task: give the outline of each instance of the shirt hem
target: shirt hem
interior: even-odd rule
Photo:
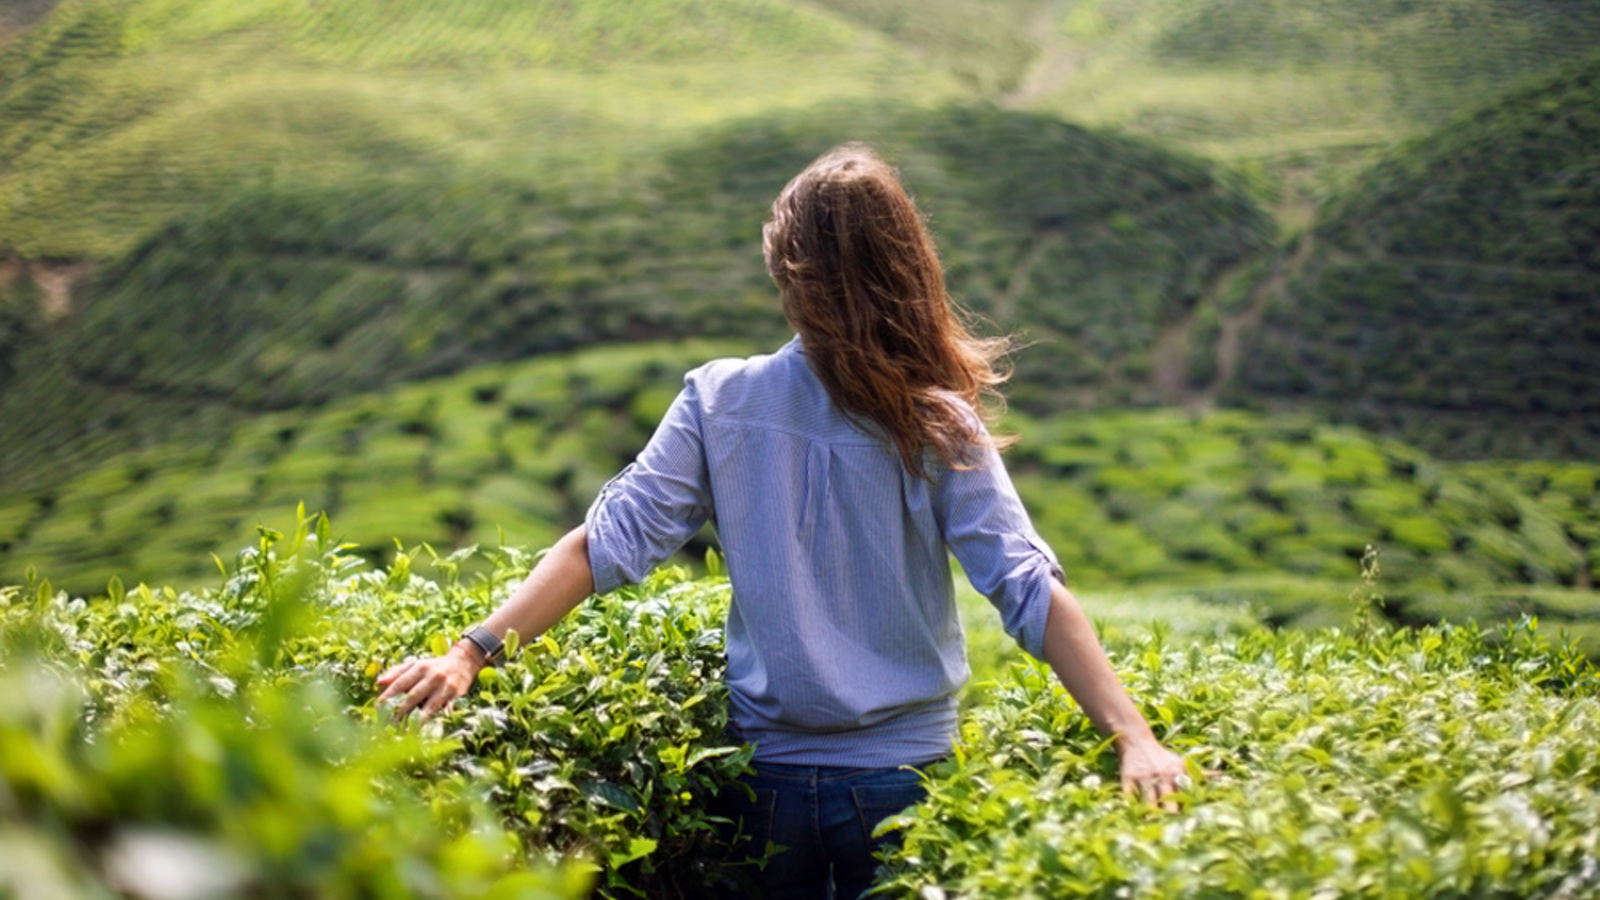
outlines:
[[[950,754],[957,732],[958,714],[954,699],[868,727],[837,731],[788,730],[758,723],[739,723],[741,739],[755,744],[754,762],[837,767],[884,768],[923,764]]]

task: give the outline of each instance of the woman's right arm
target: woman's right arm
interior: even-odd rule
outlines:
[[[510,630],[527,637],[543,634],[593,592],[593,577],[588,556],[587,525],[580,525],[558,541],[540,560],[514,593],[483,623],[502,642]],[[425,720],[467,692],[487,660],[466,641],[458,641],[444,656],[404,661],[379,675],[376,683],[384,689],[377,702],[380,706],[394,698],[393,716],[401,720],[415,709]]]
[[[584,522],[557,542],[510,597],[482,624],[501,641],[512,628],[526,640],[544,633],[591,594],[639,580],[698,531],[711,513],[709,482],[699,424],[699,408],[693,372],[637,460],[604,487]],[[399,720],[415,710],[427,719],[466,692],[487,660],[469,642],[460,641],[441,657],[403,662],[382,673],[376,681],[384,689],[377,702],[396,700],[393,715]]]

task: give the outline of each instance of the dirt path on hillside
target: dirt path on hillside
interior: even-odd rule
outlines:
[[[1314,242],[1309,231],[1300,240],[1287,261],[1280,260],[1268,277],[1252,289],[1250,303],[1244,311],[1231,316],[1223,316],[1216,354],[1216,372],[1212,382],[1201,391],[1196,399],[1199,405],[1207,409],[1215,407],[1220,392],[1232,379],[1240,361],[1244,333],[1258,326],[1271,299],[1284,291],[1290,279],[1301,271],[1310,258]]]
[[[1043,5],[1028,23],[1026,33],[1037,49],[1032,63],[1016,88],[995,99],[1000,106],[1014,109],[1027,107],[1040,98],[1056,91],[1068,84],[1076,74],[1083,60],[1083,54],[1073,43],[1058,32],[1056,25],[1064,4],[1058,0]]]
[[[0,259],[0,283],[8,286],[19,281],[31,282],[39,292],[38,311],[45,322],[59,321],[74,312],[73,291],[93,272],[93,264],[86,261],[71,262],[27,259],[8,255]]]
[[[1209,306],[1215,307],[1241,278],[1247,277],[1259,255],[1244,258],[1219,269],[1202,290],[1200,298],[1188,314],[1162,331],[1152,348],[1153,382],[1165,402],[1183,406],[1196,412],[1214,409],[1222,389],[1231,381],[1239,366],[1245,334],[1258,325],[1271,298],[1282,293],[1290,279],[1299,273],[1311,256],[1313,241],[1309,233],[1300,239],[1287,259],[1280,257],[1267,277],[1250,289],[1250,300],[1245,309],[1233,314],[1220,316],[1220,332],[1215,352],[1215,374],[1203,388],[1190,384],[1188,363],[1197,312]],[[1276,253],[1275,249],[1262,252]]]

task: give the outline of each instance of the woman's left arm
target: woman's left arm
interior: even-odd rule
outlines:
[[[1049,612],[1045,629],[1043,656],[1071,695],[1075,698],[1100,733],[1113,736],[1120,761],[1121,783],[1126,790],[1141,793],[1147,799],[1154,802],[1177,790],[1186,771],[1183,759],[1162,745],[1116,675],[1084,611],[1064,584],[1052,580]]]

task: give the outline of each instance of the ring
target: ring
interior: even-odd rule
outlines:
[[[1192,779],[1186,774],[1180,774],[1173,779],[1174,786],[1180,790],[1186,790],[1192,786]]]

